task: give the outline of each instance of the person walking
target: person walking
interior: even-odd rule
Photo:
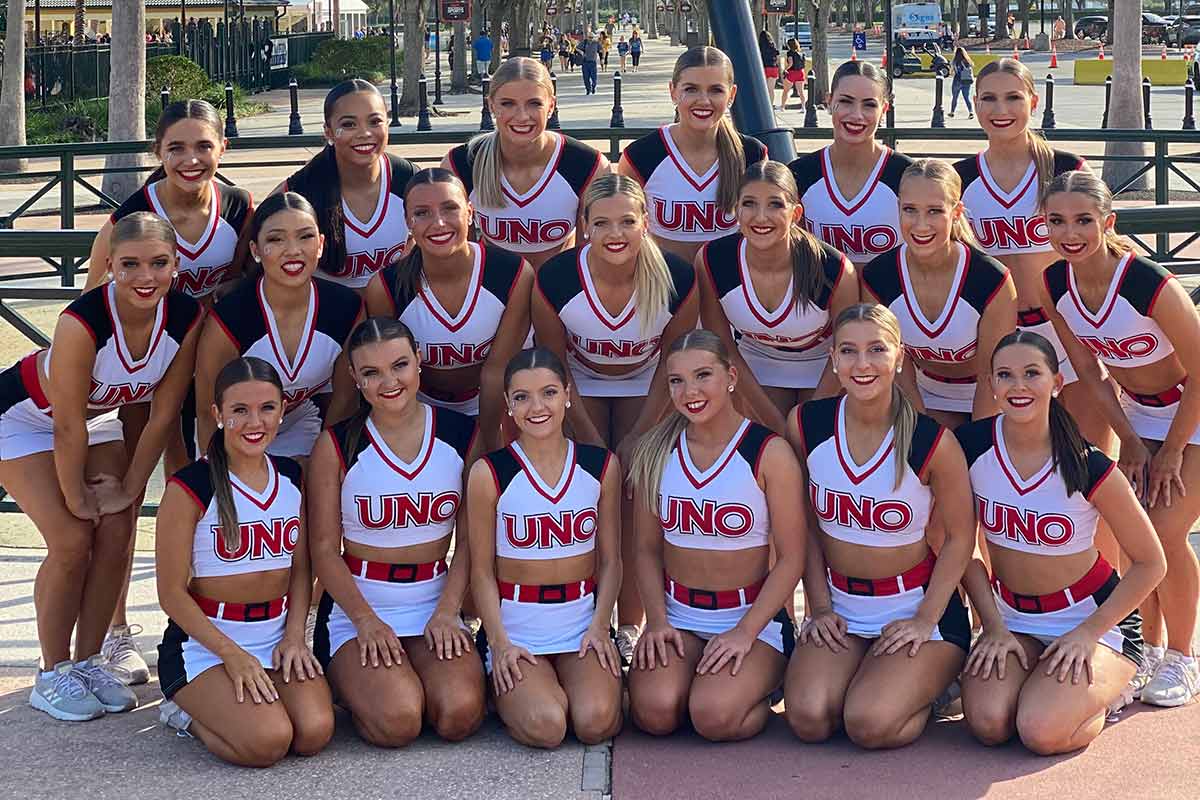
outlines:
[[[630,45],[626,40],[624,36],[621,36],[617,45],[617,49],[620,61],[620,70],[623,74],[626,70],[626,63],[630,49]]]
[[[639,66],[643,48],[643,43],[639,29],[635,26],[631,34],[629,44],[632,61],[632,71],[636,74],[639,70]]]
[[[759,32],[758,44],[767,83],[768,96],[773,109],[782,110],[782,103],[776,106],[775,99],[776,83],[779,77],[779,59],[780,51],[770,33],[765,29]]]
[[[974,80],[974,66],[972,60],[963,47],[957,46],[952,61],[952,96],[950,117],[954,117],[959,97],[961,95],[968,112],[968,119],[974,119],[974,114],[970,96],[971,90]]]
[[[593,32],[589,32],[581,48],[582,58],[581,69],[585,91],[585,94],[596,94],[599,61],[600,57],[600,44]]]
[[[478,38],[474,40],[473,47],[480,74],[483,75],[489,74],[489,69],[493,54],[494,44],[486,31],[483,31]]]
[[[604,71],[608,71],[608,60],[609,54],[612,44],[611,36],[605,31],[601,31],[599,35],[599,50],[600,66]]]

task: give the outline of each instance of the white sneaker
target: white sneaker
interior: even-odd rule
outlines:
[[[1186,656],[1176,651],[1168,649],[1153,677],[1141,692],[1142,703],[1165,707],[1176,707],[1185,705],[1200,695],[1200,665],[1194,657]]]
[[[138,706],[138,698],[134,692],[110,671],[107,663],[102,655],[98,654],[75,664],[74,673],[80,677],[86,687],[95,697],[106,711],[112,713],[126,712]]]
[[[1163,659],[1165,654],[1165,647],[1147,645],[1144,650],[1142,663],[1129,685],[1133,692],[1133,698],[1139,699],[1144,688],[1151,680]]]
[[[126,686],[143,684],[149,681],[149,668],[134,638],[142,632],[142,625],[120,625],[111,627],[99,652],[107,660],[109,671]]]
[[[163,726],[176,731],[177,736],[193,738],[188,729],[192,720],[191,716],[173,701],[165,700],[159,706],[159,721]]]
[[[632,664],[634,649],[641,633],[640,627],[636,625],[623,625],[618,627],[616,637],[616,645],[623,662],[627,666]]]
[[[44,712],[56,719],[64,721],[84,721],[94,719],[104,715],[105,709],[99,700],[89,691],[85,682],[77,673],[73,662],[68,660],[57,663],[52,670],[47,672],[39,672],[30,696],[30,706]]]
[[[949,719],[962,713],[961,706],[955,707],[955,703],[961,698],[961,686],[959,680],[955,679],[933,703],[932,714],[935,719]]]

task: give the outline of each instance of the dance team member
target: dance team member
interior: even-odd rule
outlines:
[[[401,320],[413,333],[421,353],[421,401],[479,418],[487,450],[501,446],[498,438],[503,417],[503,370],[509,359],[519,351],[529,331],[529,300],[534,273],[522,257],[485,242],[468,241],[472,210],[463,184],[449,169],[423,169],[410,180],[404,195],[412,244],[405,257],[373,276],[365,294],[369,315]]]
[[[452,170],[466,186],[481,240],[523,256],[536,270],[551,257],[574,245],[580,200],[592,179],[611,171],[610,163],[598,150],[546,127],[557,102],[549,73],[537,60],[516,56],[505,61],[491,78],[488,102],[495,120],[495,130],[451,149],[440,166]]]
[[[362,398],[356,415],[330,429],[315,448],[308,477],[313,564],[325,592],[318,613],[313,645],[342,705],[348,709],[361,736],[377,746],[402,747],[418,736],[427,717],[442,738],[456,742],[476,731],[485,714],[483,669],[459,616],[470,569],[462,500],[464,468],[477,429],[473,418],[419,400],[421,362],[414,336],[401,321],[372,317],[356,327],[346,347]],[[460,536],[450,568],[446,561],[458,520]]]
[[[606,175],[591,183],[583,200],[583,224],[587,243],[556,256],[539,270],[532,310],[538,342],[567,363],[571,372],[570,392],[574,402],[567,416],[580,440],[597,442],[623,454],[664,415],[669,403],[664,363],[659,356],[663,340],[670,342],[697,326],[698,303],[693,266],[678,255],[660,250],[650,234],[646,197],[637,181],[623,175]],[[633,573],[623,576],[618,604],[618,645],[627,664],[644,615]],[[633,498],[621,496],[622,565],[634,564]]]
[[[735,207],[740,179],[749,165],[767,158],[766,148],[755,139],[738,133],[726,113],[737,95],[732,62],[720,49],[703,45],[689,49],[676,60],[669,87],[679,120],[626,146],[617,170],[642,184],[649,202],[650,230],[660,248],[692,262],[701,245],[736,229]]]
[[[631,462],[630,479],[638,499],[636,573],[647,610],[648,626],[638,642],[629,680],[631,715],[639,728],[655,735],[669,735],[689,716],[698,734],[712,741],[741,740],[760,733],[770,716],[768,695],[780,686],[793,642],[793,626],[786,611],[804,567],[805,516],[800,467],[785,440],[740,415],[731,399],[739,376],[720,337],[700,329],[675,339],[666,358],[673,412],[639,442]]]
[[[1121,461],[1135,464],[1132,483],[1144,502],[1166,555],[1167,574],[1154,593],[1158,601],[1142,607],[1153,615],[1151,647],[1137,683],[1143,702],[1164,706],[1181,706],[1200,695],[1200,670],[1192,646],[1200,581],[1200,565],[1187,539],[1200,513],[1200,420],[1200,398],[1190,378],[1200,373],[1200,319],[1188,294],[1165,268],[1132,252],[1127,242],[1115,234],[1111,192],[1104,182],[1089,172],[1072,171],[1054,178],[1042,201],[1051,244],[1062,259],[1046,269],[1044,278],[1049,301],[1061,319],[1063,339],[1076,338],[1102,361],[1120,388],[1123,413],[1114,415],[1113,426],[1121,437]],[[1168,639],[1164,654],[1158,617],[1160,608]],[[1126,441],[1140,445],[1131,457]]]
[[[959,443],[931,418],[916,414],[896,382],[905,365],[898,321],[890,311],[879,305],[861,303],[844,311],[835,322],[832,362],[846,395],[807,402],[788,417],[788,435],[805,464],[814,517],[804,581],[809,617],[805,621],[785,679],[786,719],[797,736],[807,742],[824,741],[842,726],[853,743],[870,749],[901,747],[914,741],[924,730],[934,702],[960,673],[970,642],[970,621],[956,589],[973,551],[976,527],[966,466]],[[946,536],[936,556],[926,541],[926,526],[936,503]]]
[[[611,452],[565,438],[562,428],[570,395],[566,368],[551,352],[540,348],[521,351],[505,368],[505,398],[519,434],[513,443],[474,462],[469,478],[471,588],[484,628],[481,644],[500,717],[513,738],[527,746],[557,748],[570,726],[579,740],[591,745],[617,734],[622,724],[621,664],[609,624],[622,579],[619,534],[620,464]]]
[[[1044,756],[1083,748],[1102,731],[1107,716],[1128,702],[1128,687],[1143,657],[1138,605],[1167,571],[1164,556],[1145,513],[1126,480],[1108,457],[1086,442],[1057,398],[1064,384],[1053,344],[1035,332],[1017,331],[1004,337],[993,352],[991,382],[1003,413],[962,426],[956,432],[970,466],[971,481],[990,558],[992,587],[983,564],[976,559],[968,568],[966,584],[984,627],[971,652],[962,680],[963,711],[970,731],[985,745],[1002,744],[1017,734],[1028,748]],[[1099,517],[1105,517],[1132,564],[1120,578],[1093,544]]]
[[[346,418],[353,409],[354,395],[352,375],[343,352],[344,343],[363,316],[362,299],[349,288],[312,277],[323,254],[324,239],[313,207],[299,194],[288,192],[269,196],[257,210],[249,235],[251,252],[262,273],[245,281],[213,307],[205,323],[197,364],[196,381],[198,403],[211,405],[213,385],[222,365],[239,356],[257,356],[272,365],[283,379],[285,414],[270,453],[306,460],[322,428],[323,416],[331,422]],[[214,419],[200,418],[199,441],[206,446],[213,432]]]
[[[986,356],[1000,339],[1016,327],[1016,290],[1006,267],[978,250],[962,208],[960,177],[948,163],[935,159],[920,159],[905,169],[900,186],[900,228],[904,243],[872,260],[862,271],[865,295],[885,306],[898,318],[905,352],[914,368],[903,374],[901,384],[918,410],[951,429],[969,420],[994,414],[997,405],[990,386]]]
[[[844,254],[858,266],[900,245],[898,195],[901,176],[912,160],[876,140],[877,129],[891,101],[886,76],[880,69],[864,60],[842,63],[833,75],[830,92],[833,144],[798,158],[789,165],[798,187],[806,227],[820,239]]]
[[[118,220],[109,233],[108,264],[113,280],[81,295],[59,315],[51,347],[29,355],[0,375],[0,482],[44,537],[48,552],[38,571],[33,591],[43,667],[30,694],[30,705],[60,720],[80,721],[136,707],[137,696],[113,676],[100,650],[127,573],[133,539],[133,501],[141,496],[179,414],[194,367],[200,306],[194,299],[170,289],[178,261],[176,233],[169,223],[149,213],[137,212]],[[149,417],[133,453],[126,453],[118,411],[123,405],[151,401]]]
[[[156,569],[159,603],[170,618],[158,653],[162,691],[170,705],[165,711],[169,726],[196,736],[215,756],[239,766],[270,767],[290,751],[309,756],[322,750],[333,734],[334,719],[329,688],[305,639],[304,625],[312,583],[307,542],[300,464],[291,459],[266,454],[284,413],[282,384],[276,371],[265,361],[251,357],[231,360],[216,377],[210,415],[216,418],[217,430],[208,443],[206,458],[192,463],[171,477],[162,499],[156,525]]]
[[[402,193],[416,168],[411,162],[386,151],[388,140],[388,113],[382,96],[373,83],[353,78],[336,85],[326,96],[323,106],[325,148],[272,192],[295,192],[305,197],[315,208],[325,246],[319,265],[320,276],[361,292],[374,274],[404,254],[408,233]]]
[[[795,405],[814,396],[830,396],[840,390],[829,368],[828,347],[832,321],[843,309],[859,301],[859,287],[853,264],[837,250],[822,242],[804,228],[796,184],[787,166],[768,160],[751,165],[743,177],[737,204],[738,231],[704,245],[695,262],[701,288],[701,319],[703,327],[720,335],[739,375],[735,396],[745,399],[748,413],[774,431],[783,432],[785,414]]]

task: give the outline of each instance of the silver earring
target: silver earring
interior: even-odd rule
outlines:
[[[1056,390],[1052,392],[1052,397],[1056,398],[1059,396],[1059,392]]]
[[[217,428],[219,429],[223,429],[224,425],[223,426],[223,422],[219,421],[217,423]]]
[[[899,374],[902,372],[902,366],[898,366],[896,369],[896,373]]]
[[[178,274],[178,270],[176,270],[172,272],[172,277],[173,279],[178,277],[179,273]]]
[[[566,403],[566,408],[570,409],[569,408],[571,407],[571,403],[572,402],[568,401]]]

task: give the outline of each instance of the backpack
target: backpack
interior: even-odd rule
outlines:
[[[971,65],[965,62],[958,65],[955,71],[955,78],[958,82],[966,84],[973,83],[973,71]]]

